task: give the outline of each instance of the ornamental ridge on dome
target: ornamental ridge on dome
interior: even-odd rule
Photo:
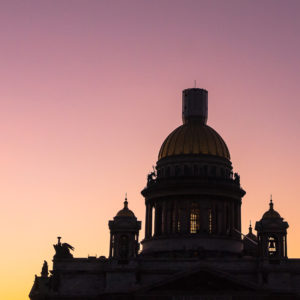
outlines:
[[[135,217],[134,213],[129,209],[128,208],[127,193],[126,194],[124,204],[124,208],[117,213],[116,217]]]
[[[183,90],[182,101],[182,114],[183,124],[170,133],[163,143],[159,152],[158,159],[159,160],[167,157],[179,155],[209,155],[221,157],[230,160],[230,154],[227,145],[219,134],[212,128],[207,125],[208,107],[207,97],[208,95],[207,90],[196,88]]]

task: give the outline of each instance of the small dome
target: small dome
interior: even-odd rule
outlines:
[[[245,237],[253,241],[256,241],[257,240],[257,236],[254,234],[253,234],[252,230],[252,226],[250,222],[249,231],[248,233]]]
[[[194,122],[188,122],[180,126],[173,131],[165,140],[162,145],[158,156],[158,160],[166,157],[178,155],[201,154],[206,155],[210,155],[222,157],[230,160],[230,154],[228,149],[224,141],[220,135],[216,131],[210,127],[200,122]]]
[[[117,213],[116,217],[135,217],[134,213],[132,211],[128,209],[128,203],[127,198],[126,196],[124,203],[124,208]]]
[[[271,198],[269,205],[270,205],[270,206],[269,210],[266,212],[264,214],[262,218],[263,219],[279,218],[281,218],[280,214],[276,211],[273,208],[274,205]]]

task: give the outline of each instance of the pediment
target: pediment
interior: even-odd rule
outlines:
[[[168,294],[178,295],[182,294],[187,295],[187,294],[194,295],[217,294],[241,294],[249,293],[251,294],[257,292],[260,288],[255,284],[239,279],[227,273],[201,267],[191,270],[176,273],[168,278],[144,288],[137,292],[139,293],[155,294],[159,295]]]
[[[158,291],[165,292],[169,291],[186,292],[188,291],[192,293],[205,292],[215,291],[213,292],[221,291],[238,291],[247,289],[252,291],[252,289],[232,280],[225,278],[217,276],[209,272],[203,271],[199,272],[177,278],[164,283],[161,285],[154,287],[149,291]]]

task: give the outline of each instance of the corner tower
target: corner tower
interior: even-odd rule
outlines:
[[[141,228],[141,221],[138,221],[134,214],[128,207],[127,195],[124,202],[124,208],[118,212],[114,219],[109,221],[110,237],[110,243],[109,258],[117,259],[117,260],[125,262],[132,258],[136,257],[138,253],[139,249],[139,241],[138,243],[139,235],[139,231]]]
[[[194,88],[184,90],[182,96],[182,114],[183,124],[170,133],[163,143],[159,152],[158,159],[155,172],[149,174],[146,188],[141,192],[145,198],[146,212],[145,238],[142,242],[143,246],[143,255],[174,252],[185,253],[191,252],[212,255],[221,252],[229,254],[237,254],[242,252],[242,241],[239,233],[241,229],[241,200],[245,193],[240,186],[240,179],[237,173],[233,174],[229,151],[222,137],[213,129],[207,125],[208,107],[208,92],[203,89]]]
[[[269,210],[266,212],[264,214],[260,221],[256,222],[255,228],[258,233],[258,243],[259,257],[262,259],[268,259],[271,261],[281,262],[279,261],[282,260],[287,259],[287,228],[289,227],[288,223],[284,220],[276,210],[274,210],[274,205],[271,197],[269,205]]]

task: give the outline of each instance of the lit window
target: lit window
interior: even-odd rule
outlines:
[[[269,237],[268,244],[268,251],[270,256],[275,256],[277,252],[277,242],[275,238],[273,237]]]
[[[190,233],[199,233],[200,227],[200,216],[199,209],[192,209],[190,215]]]
[[[209,227],[208,227],[210,235],[212,232],[212,211],[213,210],[209,209]]]

